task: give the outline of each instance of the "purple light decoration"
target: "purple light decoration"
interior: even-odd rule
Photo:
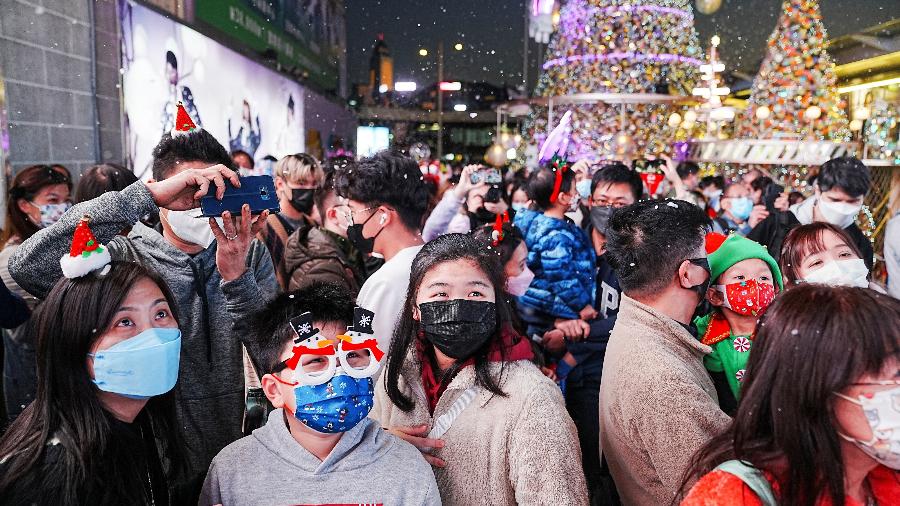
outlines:
[[[688,153],[690,148],[690,144],[685,141],[678,141],[673,144],[674,154],[673,159],[678,162],[686,161],[688,158]]]
[[[624,5],[620,6],[614,6],[602,8],[598,8],[605,14],[609,15],[614,13],[617,11],[625,11],[629,12],[634,11],[645,12],[643,11],[657,12],[674,15],[676,16],[692,18],[692,14],[688,11],[670,7],[666,7],[654,5]]]
[[[596,54],[576,55],[548,60],[543,64],[542,68],[546,70],[551,67],[557,66],[579,61],[589,62],[592,61],[599,61],[603,62],[610,61],[626,60],[637,61],[651,61],[659,63],[671,63],[675,62],[698,66],[702,65],[704,62],[699,59],[676,54],[666,53],[646,53],[624,52],[612,52],[610,53]]]

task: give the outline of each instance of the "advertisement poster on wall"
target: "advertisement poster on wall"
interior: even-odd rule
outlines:
[[[259,163],[268,155],[280,158],[288,154],[304,151],[303,87],[225,47],[195,31],[139,5],[124,1],[120,11],[123,84],[124,125],[129,163],[140,179],[150,179],[151,151],[163,134],[172,129],[177,101],[182,102],[197,124],[211,133],[230,151],[239,149],[247,152]]]

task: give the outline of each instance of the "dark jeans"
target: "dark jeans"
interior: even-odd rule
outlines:
[[[590,500],[592,505],[608,505],[619,504],[616,490],[608,469],[601,465],[599,434],[599,382],[593,381],[585,381],[567,386],[566,395],[566,407],[576,427],[581,448],[583,469],[587,483]]]

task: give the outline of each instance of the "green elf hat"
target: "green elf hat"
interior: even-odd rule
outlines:
[[[765,247],[754,241],[733,233],[728,236],[717,233],[709,233],[706,237],[706,248],[711,274],[711,279],[713,283],[728,269],[739,262],[749,259],[761,259],[769,266],[779,289],[783,289],[782,275],[778,265],[774,258],[770,255]]]

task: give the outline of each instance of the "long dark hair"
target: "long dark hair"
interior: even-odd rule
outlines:
[[[490,374],[488,355],[492,349],[498,348],[503,358],[507,356],[508,349],[502,344],[502,334],[511,321],[511,311],[506,299],[505,287],[506,277],[495,255],[484,251],[479,242],[466,234],[452,233],[440,236],[422,247],[412,263],[406,302],[403,307],[398,326],[394,334],[387,366],[386,390],[393,403],[404,411],[412,411],[415,401],[401,392],[398,383],[403,366],[411,349],[419,338],[421,326],[413,317],[417,292],[426,273],[439,264],[460,260],[468,260],[486,275],[494,287],[497,322],[494,334],[473,356],[476,379],[476,384],[497,395],[506,396],[498,384],[505,369],[505,361],[497,378]],[[445,373],[444,378],[452,378],[462,367],[464,361],[459,360]],[[425,345],[426,359],[434,361],[433,346]]]
[[[140,265],[126,262],[114,262],[106,275],[94,273],[77,279],[62,279],[53,288],[32,319],[32,330],[37,346],[37,397],[11,425],[0,441],[0,459],[6,460],[5,472],[0,477],[0,498],[8,493],[19,481],[34,475],[36,467],[41,465],[48,441],[56,437],[65,450],[60,465],[63,475],[44,478],[58,481],[65,505],[81,502],[86,489],[109,498],[132,498],[143,492],[146,476],[135,466],[117,467],[134,449],[118,448],[111,436],[110,424],[87,369],[87,358],[92,346],[112,323],[118,309],[132,287],[145,277],[157,284],[164,295],[177,321],[175,299],[163,280]],[[147,415],[156,439],[167,445],[162,457],[169,462],[169,484],[183,469],[184,461],[182,438],[175,420],[174,393],[150,398],[141,415]]]
[[[786,291],[776,299],[761,319],[748,365],[740,403],[730,426],[698,451],[684,477],[681,493],[685,493],[689,484],[727,460],[739,459],[774,475],[780,484],[780,504],[812,506],[820,496],[828,496],[834,506],[845,505],[843,462],[837,424],[833,408],[833,394],[843,390],[864,375],[879,373],[887,361],[900,352],[900,301],[867,289],[806,284]]]
[[[58,184],[67,184],[70,190],[72,189],[71,177],[67,169],[60,165],[34,165],[21,170],[14,178],[8,191],[9,195],[7,202],[7,231],[3,233],[0,245],[4,244],[12,237],[16,237],[23,242],[40,230],[40,226],[32,222],[30,218],[18,208],[19,200],[24,199],[30,201],[39,191],[45,187]]]

